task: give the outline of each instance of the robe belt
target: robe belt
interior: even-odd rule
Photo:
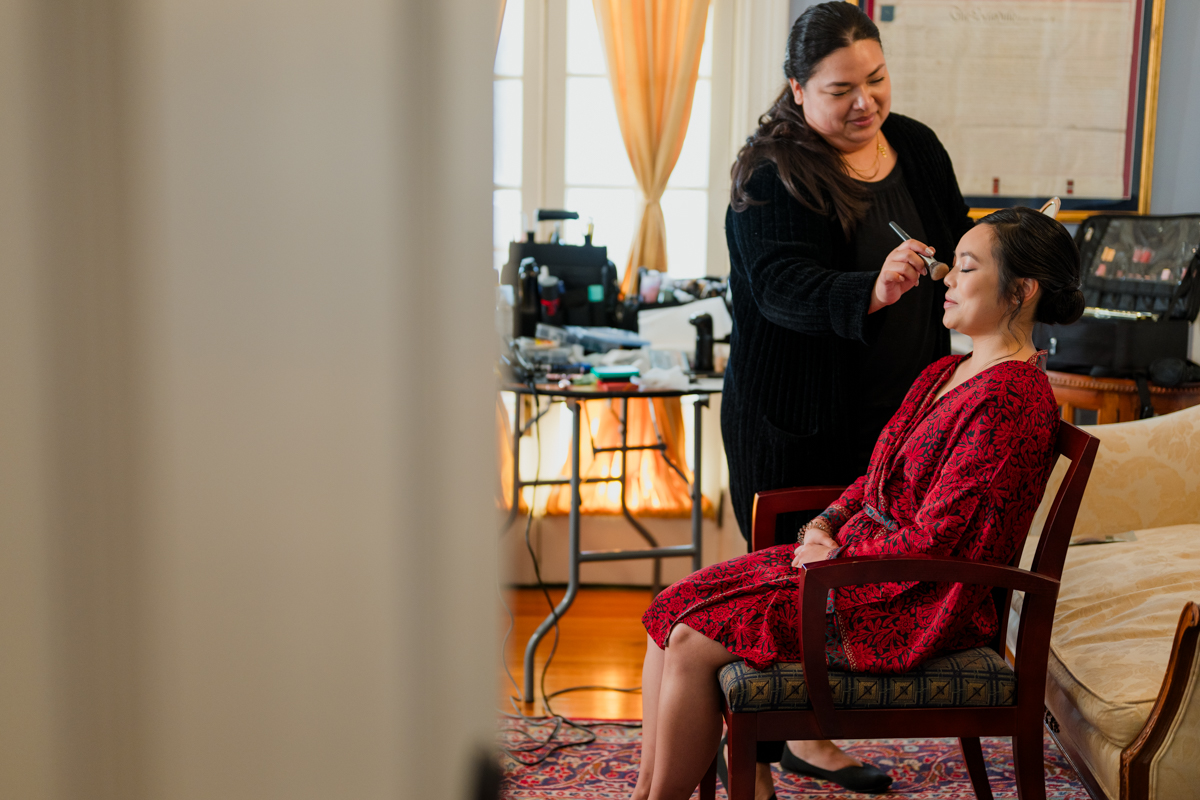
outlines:
[[[867,515],[874,521],[891,531],[897,530],[899,526],[895,521],[885,514],[877,510],[871,504],[864,504],[863,509]]]

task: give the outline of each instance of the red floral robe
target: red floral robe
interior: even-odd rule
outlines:
[[[948,379],[963,356],[949,356],[924,369],[876,444],[867,474],[858,479],[823,515],[831,524],[841,548],[836,557],[924,554],[961,557],[997,564],[1008,563],[1020,547],[1049,478],[1058,421],[1057,405],[1044,373],[1031,363],[1009,361],[994,365],[933,401],[938,388]],[[827,659],[857,672],[902,673],[937,655],[987,643],[998,630],[997,614],[986,586],[908,582],[842,587],[831,594]],[[799,662],[797,569],[790,567],[796,545],[779,545],[703,569],[668,588],[656,598],[642,619],[652,638],[663,648],[672,626],[682,622],[718,642],[760,670],[777,661]]]

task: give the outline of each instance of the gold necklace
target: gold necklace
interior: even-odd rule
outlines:
[[[878,175],[881,168],[881,158],[888,156],[888,151],[882,140],[881,131],[877,133],[877,140],[876,157],[873,163],[873,168],[869,176],[859,171],[843,156],[844,162],[849,169],[857,175],[860,179],[869,181]]]

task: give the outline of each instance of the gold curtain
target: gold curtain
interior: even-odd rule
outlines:
[[[621,288],[623,296],[636,291],[638,266],[666,271],[665,227],[660,200],[681,151],[689,122],[705,33],[709,0],[593,0],[600,31],[604,40],[608,69],[622,138],[646,205],[629,255]]]
[[[495,49],[498,50],[498,47],[500,36],[507,0],[499,0],[498,17],[497,17],[495,41]]]
[[[499,496],[497,500],[497,507],[507,510],[511,508],[514,463],[512,454],[513,438],[519,435],[519,431],[510,430],[513,420],[497,392],[496,407],[496,430],[497,434],[496,451],[498,458],[500,475]],[[528,507],[522,494],[518,499],[518,507],[521,512],[526,511]],[[524,403],[524,397],[518,394],[514,399],[517,404]]]
[[[594,400],[583,403],[581,426],[580,467],[583,478],[618,478],[624,468],[627,474],[626,500],[630,510],[640,516],[661,517],[684,517],[690,514],[691,503],[688,483],[693,477],[686,462],[681,403],[678,398],[629,399],[627,443],[632,445],[657,443],[656,428],[661,437],[667,458],[684,474],[682,478],[657,451],[634,451],[629,453],[627,463],[623,465],[619,453],[593,453],[593,447],[614,447],[622,444],[619,420],[622,400]],[[614,481],[581,484],[581,512],[589,514],[621,514],[620,483]],[[552,489],[546,507],[546,514],[568,514],[570,506],[570,486],[557,486]],[[701,498],[704,515],[712,517],[715,511],[709,498]],[[563,474],[570,474],[568,464]]]
[[[693,476],[686,462],[681,403],[678,399],[631,399],[629,403],[628,444],[656,444],[660,435],[667,457],[683,474],[683,478],[655,451],[635,451],[629,454],[626,499],[629,509],[640,516],[685,517],[691,513],[689,484]],[[597,400],[583,402],[580,451],[582,478],[619,477],[624,467],[618,453],[595,454],[592,447],[615,447],[621,443],[619,420],[620,400]],[[500,475],[498,509],[511,510],[513,472],[511,414],[498,398],[496,405],[497,452]],[[581,485],[581,511],[591,514],[615,514],[621,511],[620,483],[614,481]],[[570,500],[569,485],[550,488],[545,513],[552,515],[568,515]],[[517,396],[514,401],[526,407],[522,415],[526,420],[534,411],[527,397]],[[715,509],[708,497],[702,499],[702,512],[710,518],[715,516]],[[527,500],[523,491],[518,498],[519,513],[528,511]],[[570,472],[570,456],[559,474],[567,477]]]

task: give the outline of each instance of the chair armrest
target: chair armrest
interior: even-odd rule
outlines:
[[[996,565],[958,557],[942,557],[914,554],[906,556],[861,556],[809,563],[802,566],[801,585],[813,587],[801,591],[818,591],[850,585],[913,581],[981,584],[1034,594],[1056,593],[1060,582],[1036,573],[1005,565]]]
[[[777,516],[782,513],[809,510],[824,510],[842,495],[846,487],[842,486],[813,486],[773,490],[756,493],[753,506],[751,550],[756,551],[775,545],[774,536]]]
[[[827,592],[833,588],[850,585],[914,581],[952,583],[980,584],[1025,592],[1027,605],[1023,607],[1022,620],[1030,617],[1031,626],[1021,625],[1016,668],[1018,674],[1024,669],[1045,671],[1049,644],[1049,633],[1059,586],[1058,580],[1010,566],[988,564],[964,558],[911,555],[902,557],[880,556],[865,556],[810,563],[802,566],[799,581],[801,660],[810,700],[819,725],[832,720],[834,709],[825,656],[825,613]],[[1022,647],[1020,641],[1027,638],[1042,645]],[[1027,626],[1038,630],[1028,632]]]

